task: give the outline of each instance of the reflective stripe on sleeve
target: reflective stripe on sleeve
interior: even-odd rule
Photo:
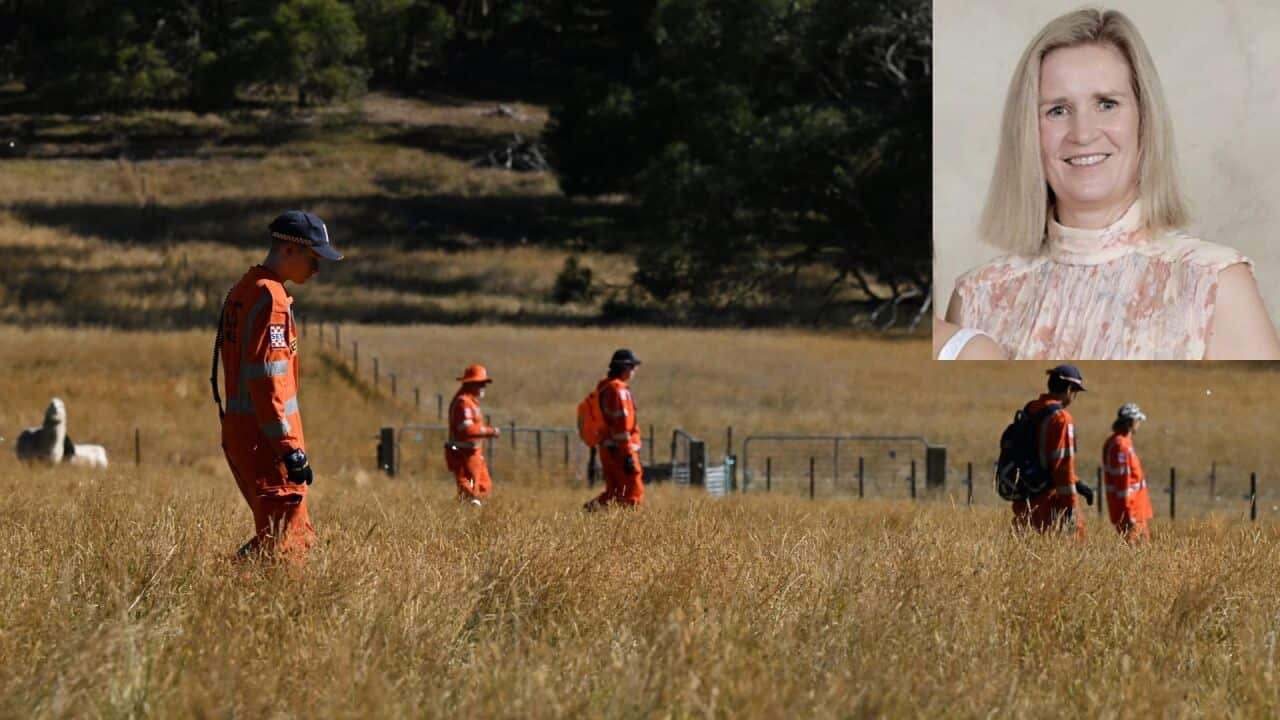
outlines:
[[[1144,480],[1137,485],[1121,490],[1116,490],[1108,487],[1108,493],[1116,497],[1125,498],[1135,494],[1146,487],[1148,483]]]
[[[464,430],[469,427],[475,424],[475,421],[471,420],[466,420],[458,425],[458,430]]]
[[[292,414],[298,413],[299,410],[297,397],[295,396],[286,400],[283,405],[283,412],[285,416]]]
[[[290,432],[291,427],[287,420],[283,420],[276,422],[262,423],[261,428],[268,438],[277,439],[284,437]]]
[[[248,364],[243,366],[242,371],[242,377],[246,380],[250,380],[265,377],[274,377],[286,375],[289,367],[289,361],[285,360],[262,363]]]
[[[1103,464],[1104,473],[1120,475],[1128,474],[1129,471],[1127,466],[1112,466]]]
[[[1071,496],[1076,494],[1076,490],[1074,484],[1070,485],[1060,485],[1056,486],[1056,493],[1063,496]]]
[[[630,434],[626,432],[621,432],[613,435],[612,438],[616,441],[624,441],[629,440]]]
[[[1075,451],[1072,448],[1069,447],[1065,448],[1058,448],[1048,455],[1052,459],[1058,459],[1073,456]]]

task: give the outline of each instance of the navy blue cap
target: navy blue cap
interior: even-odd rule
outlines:
[[[610,366],[637,366],[642,363],[631,350],[623,348],[614,352],[610,361]]]
[[[1074,365],[1068,364],[1063,364],[1046,371],[1046,373],[1052,377],[1058,378],[1072,384],[1076,385],[1080,391],[1086,391],[1082,374]]]
[[[341,260],[344,256],[334,249],[330,242],[325,224],[321,219],[314,214],[298,210],[291,210],[280,215],[271,222],[268,228],[271,238],[295,243],[305,246],[321,257],[331,260]]]

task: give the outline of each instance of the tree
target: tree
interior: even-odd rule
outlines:
[[[661,0],[645,22],[633,22],[613,41],[632,50],[625,63],[595,75],[579,96],[554,109],[549,140],[563,188],[570,193],[624,192],[633,195],[645,210],[647,238],[634,281],[658,301],[690,308],[695,315],[725,317],[727,313],[786,301],[796,291],[801,268],[825,267],[828,293],[853,285],[874,294],[872,279],[897,289],[928,284],[930,223],[930,5],[923,0]],[[635,28],[642,28],[649,42],[634,41]]]
[[[356,58],[364,46],[364,39],[355,20],[355,14],[350,6],[337,0],[287,0],[276,7],[266,28],[255,34],[254,39],[263,79],[267,82],[296,88],[299,106],[306,106],[312,98],[328,100],[350,97],[363,88],[365,75]]]

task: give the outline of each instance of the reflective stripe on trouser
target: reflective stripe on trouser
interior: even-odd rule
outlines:
[[[604,491],[593,501],[597,504],[602,505],[613,503],[639,507],[643,500],[643,473],[638,453],[620,449],[615,446],[601,451],[599,457],[606,487]],[[627,471],[627,458],[631,458],[631,472]]]
[[[456,450],[445,448],[445,459],[448,469],[454,475],[459,497],[484,498],[490,493],[492,483],[483,455],[479,450],[473,449]]]
[[[238,487],[253,515],[255,535],[246,547],[251,550],[267,552],[277,556],[300,560],[314,541],[314,530],[310,521],[306,500],[306,486],[289,485],[283,466],[264,448],[234,451],[224,444],[224,452]]]
[[[1077,491],[1074,484],[1069,485],[1056,485],[1056,493],[1062,496],[1068,496],[1075,495]]]

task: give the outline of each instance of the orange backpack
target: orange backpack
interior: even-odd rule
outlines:
[[[588,447],[595,448],[605,439],[608,429],[603,417],[602,402],[598,388],[592,390],[578,406],[577,413],[577,425],[579,436]]]

